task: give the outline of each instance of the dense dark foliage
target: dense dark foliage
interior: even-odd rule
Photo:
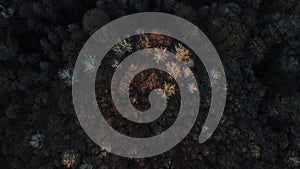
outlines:
[[[1,0],[0,5],[0,143],[0,168],[34,168],[45,169],[71,167],[81,169],[94,166],[96,168],[233,168],[296,168],[300,166],[300,65],[300,16],[300,2],[296,0],[232,0],[226,1],[198,0],[61,0]],[[173,14],[186,19],[198,26],[210,39],[215,46],[224,65],[228,83],[228,93],[226,107],[222,121],[212,137],[206,143],[199,145],[197,140],[205,114],[200,116],[191,133],[174,149],[155,157],[143,159],[127,159],[107,153],[92,142],[82,129],[76,117],[72,104],[71,89],[67,84],[68,77],[61,74],[65,70],[70,73],[79,51],[89,36],[102,26],[116,18],[129,14],[148,11],[157,11]],[[70,158],[76,161],[68,166]],[[210,105],[204,101],[204,107]]]

